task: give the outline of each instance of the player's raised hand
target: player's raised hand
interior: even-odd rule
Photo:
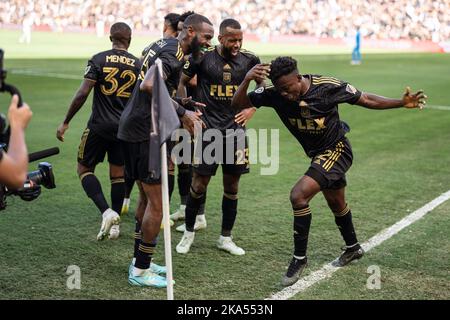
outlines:
[[[270,64],[256,64],[246,75],[246,80],[250,81],[253,80],[260,82],[264,80],[269,76],[270,70]]]
[[[245,126],[248,122],[253,116],[256,111],[256,108],[252,107],[254,108],[246,108],[244,109],[235,116],[235,122],[243,126]]]
[[[427,96],[424,94],[423,90],[420,90],[413,94],[412,95],[410,87],[406,87],[405,94],[404,92],[403,99],[403,103],[405,108],[417,108],[422,109],[425,107],[426,103]]]
[[[56,134],[57,139],[63,142],[64,142],[64,135],[65,131],[69,128],[69,124],[63,122],[58,126]]]
[[[31,119],[32,115],[32,111],[26,103],[23,103],[21,107],[18,107],[19,99],[19,95],[13,95],[11,102],[9,107],[8,114],[9,123],[12,129],[18,127],[24,130],[27,126]]]
[[[188,98],[183,98],[181,99],[183,107],[193,109],[198,109],[202,110],[205,106],[206,108],[206,104],[201,103],[193,100],[192,97],[186,97]]]

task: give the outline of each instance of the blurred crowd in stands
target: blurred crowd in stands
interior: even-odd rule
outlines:
[[[161,31],[163,18],[169,12],[181,13],[190,10],[207,15],[216,26],[225,18],[232,17],[240,21],[244,30],[262,37],[299,34],[318,37],[345,38],[355,34],[355,30],[359,28],[364,38],[379,39],[401,39],[443,41],[450,41],[450,0],[368,0],[362,1],[342,0],[209,0],[177,1],[173,0],[5,0],[0,0],[0,26],[18,25],[33,28],[44,25],[51,30],[61,32],[67,30],[90,28],[100,30],[119,20],[127,22],[136,30],[155,32]]]

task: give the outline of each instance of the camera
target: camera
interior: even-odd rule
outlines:
[[[0,210],[4,210],[7,205],[6,197],[12,195],[16,195],[25,201],[31,201],[36,199],[41,193],[41,185],[48,189],[52,189],[56,187],[52,166],[49,162],[40,162],[38,165],[38,169],[27,174],[27,178],[24,184],[20,189],[14,190],[10,190],[4,185],[0,184]],[[4,50],[0,49],[0,92],[7,92],[12,95],[17,94],[19,97],[19,108],[22,104],[22,99],[19,90],[15,87],[5,82],[7,72],[3,67]],[[7,151],[9,142],[10,133],[10,129],[7,123],[5,115],[0,113],[0,151]],[[55,147],[29,154],[29,162],[36,161],[59,153],[59,149]]]

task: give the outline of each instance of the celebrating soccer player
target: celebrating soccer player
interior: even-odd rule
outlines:
[[[83,188],[88,196],[95,204],[102,215],[102,221],[101,228],[97,236],[98,241],[109,235],[109,239],[117,239],[120,233],[119,226],[120,218],[118,213],[121,209],[125,193],[124,172],[124,162],[121,144],[117,137],[119,119],[134,87],[140,67],[138,58],[127,52],[131,39],[131,29],[127,24],[120,22],[112,25],[110,31],[110,39],[112,43],[112,49],[94,55],[87,65],[83,82],[74,97],[64,120],[57,129],[57,137],[60,141],[64,141],[64,135],[69,127],[69,122],[80,109],[94,87],[94,93],[91,116],[81,138],[78,154],[78,165],[77,170]],[[103,162],[106,153],[108,156],[111,184],[111,208],[108,204],[103,193],[101,185],[94,172],[98,163]]]
[[[317,193],[322,192],[331,210],[335,216],[335,221],[345,242],[345,249],[338,259],[337,266],[344,266],[354,260],[362,257],[364,252],[357,239],[352,220],[351,208],[345,200],[346,174],[352,163],[353,158],[351,146],[345,135],[350,128],[339,119],[338,105],[342,103],[356,104],[370,109],[413,108],[423,108],[427,98],[421,90],[413,94],[408,87],[402,99],[392,99],[360,91],[348,83],[332,77],[299,73],[296,60],[290,57],[277,57],[270,65],[258,65],[248,72],[243,82],[238,89],[233,99],[233,107],[240,109],[245,108],[266,106],[274,108],[283,123],[302,146],[306,153],[311,159],[311,164],[306,172],[292,188],[290,196],[294,217],[294,254],[287,271],[282,280],[283,286],[289,286],[296,282],[307,264],[306,252],[311,219],[310,201]],[[255,90],[247,95],[248,86],[252,80],[261,80],[267,76],[272,80],[273,86]]]
[[[206,190],[211,178],[216,172],[219,164],[222,164],[224,193],[222,200],[222,226],[221,235],[217,244],[218,248],[235,255],[242,255],[246,252],[232,241],[231,233],[236,219],[238,200],[238,186],[241,175],[249,172],[248,153],[245,136],[244,125],[255,111],[248,109],[238,114],[231,109],[231,100],[237,87],[244,79],[247,72],[254,66],[260,62],[259,58],[247,51],[241,50],[243,35],[239,22],[233,19],[226,19],[221,24],[219,30],[219,39],[220,45],[212,48],[197,61],[193,57],[186,62],[184,66],[180,84],[182,91],[192,77],[197,76],[197,99],[207,105],[202,111],[202,119],[206,125],[203,135],[207,135],[215,130],[223,134],[219,141],[200,141],[202,154],[215,143],[219,143],[221,150],[217,150],[216,155],[221,154],[226,158],[231,158],[230,162],[217,158],[210,162],[200,159],[200,163],[193,163],[193,176],[191,188],[187,201],[185,215],[186,221],[184,234],[176,249],[178,253],[187,254],[194,240],[196,217],[200,207],[204,204]],[[244,141],[241,145],[237,141]],[[230,131],[234,132],[226,136]]]
[[[199,52],[202,46],[208,47],[214,34],[212,23],[202,15],[195,14],[190,16],[185,20],[183,28],[177,38],[160,39],[147,47],[140,74],[136,86],[120,120],[118,135],[119,139],[125,141],[125,166],[130,178],[135,179],[139,188],[138,207],[136,211],[136,219],[134,259],[129,271],[129,283],[139,286],[165,287],[167,283],[166,278],[155,273],[165,274],[165,267],[152,268],[151,261],[162,219],[162,195],[160,173],[154,175],[149,172],[149,157],[160,149],[150,150],[149,141],[151,126],[151,113],[152,75],[155,68],[155,61],[159,58],[162,62],[163,76],[169,92],[174,92],[178,86],[179,77],[184,61],[184,54]],[[202,122],[199,117],[200,113],[187,110],[178,104],[177,112],[183,124],[192,130],[194,121]]]

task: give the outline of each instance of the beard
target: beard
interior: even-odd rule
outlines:
[[[191,45],[191,53],[192,57],[196,62],[200,59],[201,55],[201,45],[198,39],[198,38],[197,34],[192,40]]]

